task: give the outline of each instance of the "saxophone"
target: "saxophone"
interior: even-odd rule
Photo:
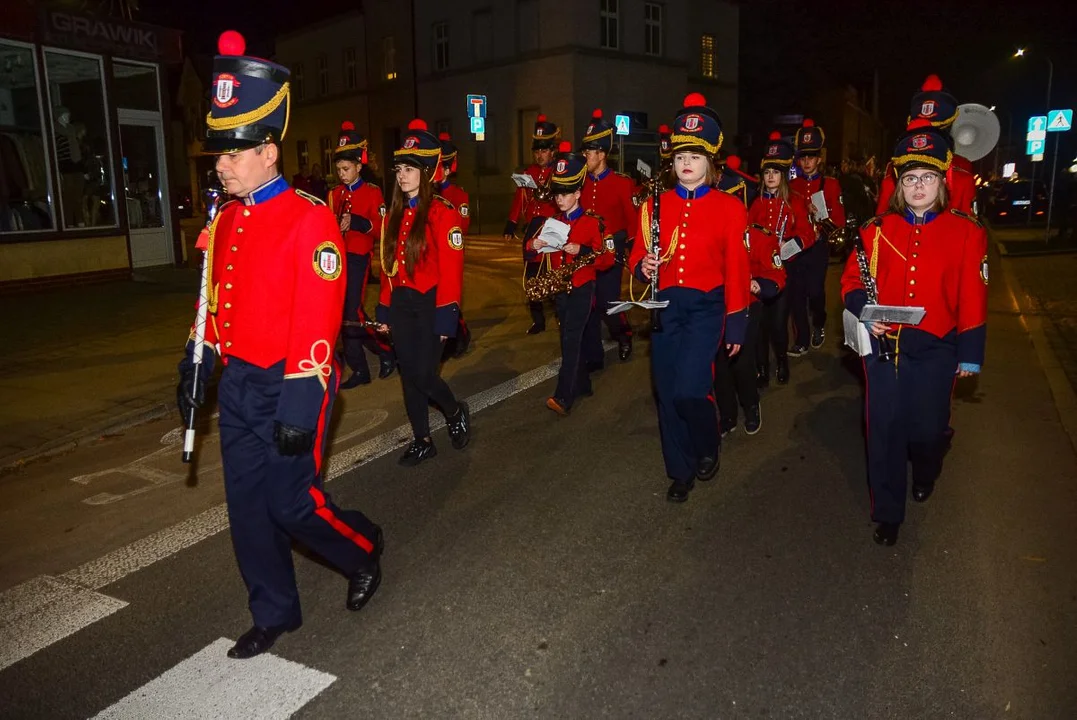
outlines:
[[[578,256],[572,261],[557,268],[551,269],[525,281],[524,290],[529,302],[539,302],[559,293],[569,293],[573,290],[572,279],[574,272],[595,261],[597,254],[593,252],[583,256]]]

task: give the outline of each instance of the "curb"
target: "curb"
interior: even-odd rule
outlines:
[[[144,410],[138,411],[120,420],[80,431],[75,437],[69,436],[47,444],[0,466],[0,477],[16,472],[33,463],[68,453],[87,443],[97,440],[106,435],[115,434],[160,418],[173,411],[173,406],[162,402]]]

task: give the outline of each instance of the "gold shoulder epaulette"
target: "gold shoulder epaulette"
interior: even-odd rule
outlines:
[[[890,212],[888,211],[873,217],[869,219],[861,225],[861,229],[867,229],[870,225],[880,226],[882,225],[883,219]]]
[[[598,222],[601,234],[605,235],[605,222],[602,216],[592,210],[588,209],[584,211],[584,214],[593,218]]]
[[[982,222],[976,217],[955,208],[950,208],[950,212],[955,215],[959,217],[967,220],[974,223],[978,227],[983,227]]]
[[[326,205],[326,203],[319,198],[311,194],[297,188],[293,188],[293,189],[297,195],[307,200],[313,205]]]
[[[442,202],[446,206],[450,209],[455,209],[455,205],[451,202],[442,196],[435,193],[434,198]]]

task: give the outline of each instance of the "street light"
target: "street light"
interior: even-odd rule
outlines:
[[[1049,242],[1053,205],[1053,195],[1055,183],[1056,167],[1051,172],[1047,221],[1045,233],[1045,242]],[[1048,76],[1044,114],[1048,114],[1051,106],[1051,96],[1053,76],[1053,61],[1047,56],[1042,53],[1039,57],[1043,58],[1048,64]],[[1035,170],[1035,162],[1032,166],[1030,193],[1030,198],[1034,200],[1035,196],[1034,188]],[[1024,58],[1028,48],[1018,48],[1014,54],[1013,58]],[[1059,142],[1056,138],[1053,165],[1057,165],[1057,151]],[[1029,223],[1031,220],[1031,212],[1034,202],[1029,204]]]

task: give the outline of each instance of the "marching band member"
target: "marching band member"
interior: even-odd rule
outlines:
[[[895,149],[892,163],[900,190],[892,196],[890,210],[864,224],[860,233],[865,255],[851,254],[841,279],[845,307],[859,317],[871,291],[877,304],[922,307],[927,311],[918,326],[870,324],[874,352],[864,357],[866,384],[867,454],[875,542],[893,546],[905,514],[908,463],[912,465],[913,499],[921,503],[929,497],[941,472],[946,447],[951,395],[955,378],[979,374],[985,355],[988,274],[986,230],[961,210],[948,209],[946,176],[953,158],[947,138],[926,119],[913,120]],[[894,356],[890,359],[878,353],[882,336]]]
[[[726,159],[725,165],[723,173],[731,172],[744,180],[745,184],[745,196],[746,206],[750,207],[754,201],[758,194],[758,187],[760,179],[742,170],[743,161],[738,155],[729,155]]]
[[[737,427],[738,405],[743,409],[745,431],[749,436],[758,433],[762,424],[759,391],[757,383],[756,359],[752,349],[757,346],[759,329],[765,301],[772,301],[783,291],[785,284],[785,272],[776,235],[760,225],[748,225],[749,265],[751,275],[749,315],[744,341],[745,351],[731,357],[724,347],[719,347],[715,368],[714,390],[720,416],[720,429],[723,436]]]
[[[335,165],[340,184],[331,191],[328,198],[329,208],[338,217],[347,257],[347,287],[344,305],[343,340],[345,361],[352,371],[352,376],[340,384],[341,390],[371,383],[371,378],[364,347],[380,357],[379,377],[383,379],[391,376],[395,367],[395,358],[390,344],[371,329],[361,324],[370,320],[364,308],[364,299],[371,268],[371,260],[375,239],[380,236],[385,207],[381,189],[375,184],[365,182],[359,175],[366,164],[368,142],[351,122],[343,122],[339,141],[334,153]]]
[[[806,119],[796,133],[795,142],[799,172],[790,183],[791,190],[799,193],[809,201],[809,211],[814,221],[817,211],[811,197],[817,192],[822,192],[828,214],[827,223],[833,223],[835,231],[845,228],[846,220],[840,186],[836,178],[826,178],[821,171],[821,154],[825,144],[825,134],[823,128],[815,125],[811,119]],[[817,240],[803,256],[807,264],[807,307],[804,313],[797,311],[793,313],[794,321],[804,322],[805,326],[796,328],[797,344],[802,346],[804,338],[810,338],[810,348],[820,348],[825,341],[826,309],[826,278],[829,261],[829,245],[825,228],[830,225],[816,224]],[[807,324],[810,314],[810,335]]]
[[[536,218],[547,218],[557,213],[557,207],[546,192],[552,173],[552,163],[555,145],[560,135],[560,129],[541,114],[537,117],[532,138],[532,149],[534,162],[522,171],[531,176],[539,190],[517,187],[503,237],[508,243],[514,240],[517,227],[525,228],[525,239],[531,234],[527,230]],[[545,316],[542,302],[529,302],[529,308],[533,323],[527,331],[528,336],[545,331]],[[525,280],[537,276],[541,268],[541,263],[527,261],[525,249]]]
[[[945,91],[939,76],[932,74],[927,77],[919,92],[912,97],[908,122],[922,118],[942,134],[953,150],[953,141],[949,130],[958,116],[958,103],[953,95]],[[947,174],[947,186],[949,207],[968,214],[975,213],[976,186],[974,169],[971,162],[962,156],[955,154]],[[877,201],[877,212],[881,214],[889,211],[891,198],[896,191],[895,172],[889,165],[884,174]]]
[[[748,204],[747,197],[747,186],[744,177],[730,169],[727,165],[716,160],[715,166],[719,176],[716,188],[740,200],[747,209]]]
[[[815,239],[805,197],[791,190],[787,181],[787,174],[792,164],[794,152],[792,145],[781,137],[779,133],[772,132],[761,165],[762,180],[759,195],[749,208],[749,222],[765,229],[774,235],[780,247],[792,241],[801,251],[810,248]],[[799,302],[806,314],[807,281],[806,276],[807,266],[803,252],[799,252],[783,263],[788,286],[774,297],[764,301],[757,352],[758,385],[769,385],[769,368],[770,346],[774,349],[776,364],[776,380],[781,386],[789,382],[788,354],[802,354],[803,349],[798,342],[792,351],[787,351],[789,316]]]
[[[188,343],[176,399],[184,416],[204,401],[204,383],[193,392],[191,382],[198,366],[205,380],[212,374],[214,347],[218,348],[224,368],[218,388],[220,442],[231,537],[239,569],[247,588],[254,626],[240,637],[227,656],[243,660],[267,651],[282,634],[299,628],[302,618],[292,559],[292,539],[308,547],[349,577],[346,608],[358,611],[371,599],[381,581],[382,530],[358,511],[338,508],[322,489],[322,457],[340,375],[333,351],[340,329],[346,279],[338,220],[320,199],[290,187],[277,169],[289,108],[289,69],[245,54],[245,41],[236,31],[222,33],[213,66],[214,85],[203,152],[217,156],[216,171],[224,188],[237,201],[224,205],[207,231],[207,254],[210,322],[206,324],[204,363],[193,364],[194,338]]]
[[[561,250],[549,254],[550,268],[554,270],[579,262],[584,263],[571,274],[571,291],[557,293],[554,298],[560,330],[561,350],[561,365],[554,395],[547,399],[547,407],[563,417],[568,414],[576,397],[592,395],[589,373],[582,356],[584,332],[589,318],[594,309],[595,283],[594,257],[605,250],[601,222],[597,216],[583,209],[580,204],[585,171],[584,158],[571,152],[571,143],[561,142],[551,182],[553,196],[560,212],[555,218],[570,225],[568,241]],[[530,250],[537,253],[548,244],[536,235],[530,242]]]
[[[582,148],[587,164],[587,173],[582,193],[581,206],[602,218],[608,238],[606,242],[609,254],[598,260],[596,279],[596,311],[590,319],[588,332],[590,339],[585,343],[587,359],[593,369],[599,369],[605,364],[601,341],[600,319],[605,322],[612,338],[617,341],[619,358],[622,362],[628,360],[632,351],[632,330],[625,313],[609,315],[605,312],[610,303],[621,297],[622,269],[635,232],[637,215],[634,202],[633,182],[626,176],[611,170],[607,164],[607,155],[612,152],[614,128],[603,116],[601,109],[596,109],[583,137]]]
[[[721,122],[700,93],[688,94],[674,124],[672,139],[677,187],[660,195],[660,233],[652,237],[651,220],[655,201],[653,197],[641,209],[637,231],[643,241],[633,246],[630,265],[638,279],[648,283],[657,272],[658,299],[670,302],[661,312],[662,331],[652,333],[652,374],[656,390],[663,456],[667,474],[673,481],[666,494],[670,502],[685,502],[697,478],[704,481],[714,478],[720,463],[720,439],[716,409],[711,394],[715,348],[724,341],[729,356],[736,356],[744,342],[748,319],[750,273],[745,238],[747,219],[743,204],[727,194],[712,189],[716,178],[712,162],[722,143]]]
[[[458,150],[448,133],[439,133],[439,139],[442,151],[442,171],[444,178],[437,186],[438,194],[453,205],[461,217],[461,226],[465,236],[469,232],[470,220],[469,194],[458,184],[451,181],[457,175],[458,165]],[[459,318],[457,334],[452,343],[446,343],[453,346],[451,355],[459,357],[466,353],[470,345],[471,335],[461,311]]]
[[[470,439],[470,416],[466,402],[458,401],[445,381],[438,374],[443,342],[457,333],[463,280],[464,238],[461,216],[449,203],[434,195],[433,184],[441,179],[441,144],[421,119],[410,122],[401,148],[394,152],[396,184],[384,228],[381,245],[382,279],[377,317],[383,331],[392,333],[401,375],[407,413],[415,438],[398,462],[412,467],[438,454],[430,436],[428,406],[432,401],[444,414],[453,448],[463,449]]]

